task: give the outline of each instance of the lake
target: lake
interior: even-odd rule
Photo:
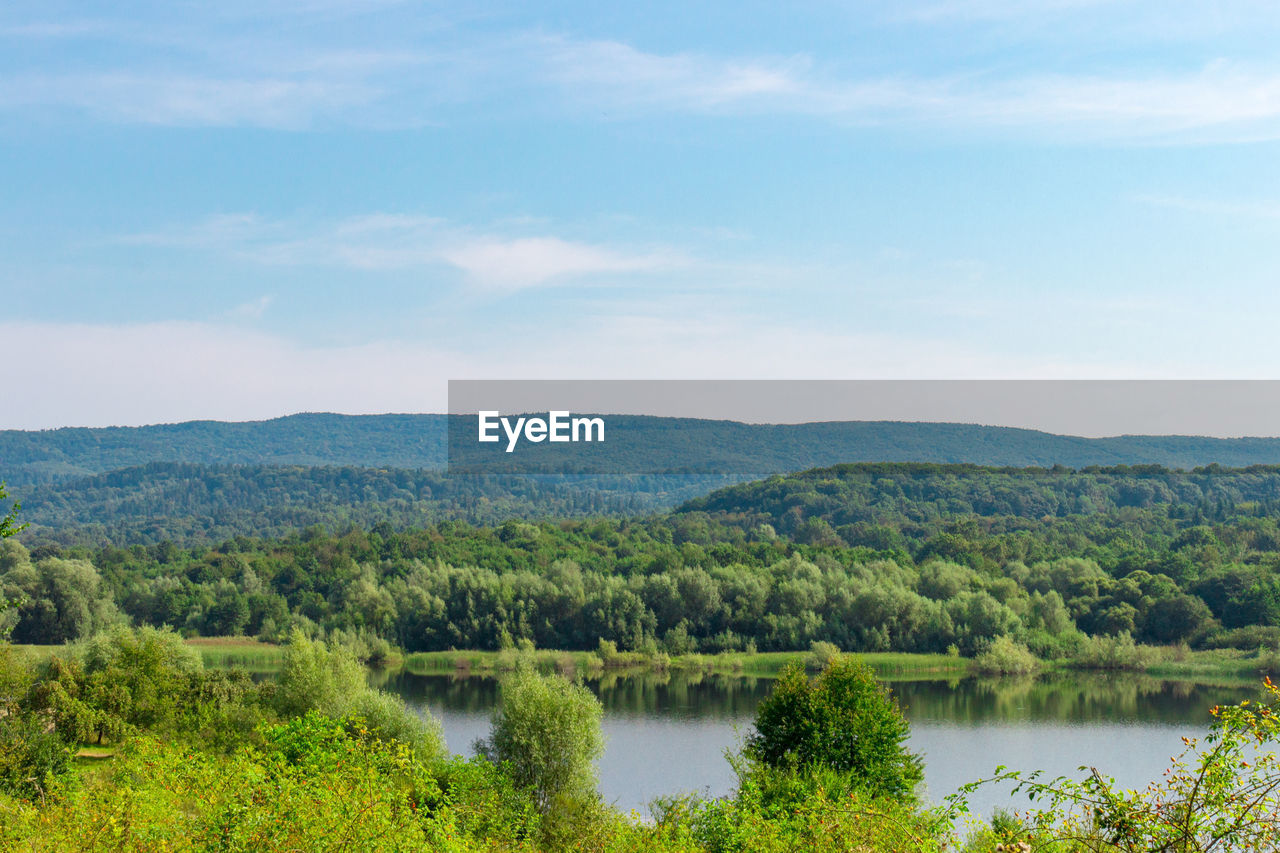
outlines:
[[[1036,679],[984,679],[889,681],[911,724],[910,749],[924,756],[928,797],[936,803],[961,784],[989,775],[998,766],[1080,777],[1079,766],[1091,766],[1133,788],[1159,777],[1182,747],[1181,736],[1200,736],[1208,729],[1210,707],[1258,697],[1258,688],[1210,686],[1125,675],[1057,675]],[[738,748],[753,719],[757,704],[771,691],[772,679],[675,672],[601,676],[586,682],[603,703],[606,750],[598,766],[603,797],[620,808],[645,812],[653,798],[687,791],[719,796],[732,791],[735,779],[724,752]],[[442,720],[447,743],[453,751],[470,755],[473,741],[486,736],[497,695],[497,679],[482,676],[424,675],[388,673],[379,685]],[[973,812],[989,816],[996,807],[1026,808],[1026,799],[1011,800],[1008,790],[987,786],[969,798]]]

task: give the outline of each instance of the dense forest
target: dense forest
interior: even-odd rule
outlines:
[[[400,529],[385,520],[368,527],[309,528],[280,536],[235,536],[217,544],[104,546],[5,543],[0,554],[0,590],[21,604],[7,614],[15,641],[52,644],[85,636],[117,621],[173,626],[191,634],[283,637],[291,630],[346,634],[414,650],[503,647],[525,640],[545,648],[592,649],[603,639],[623,649],[668,653],[803,649],[818,641],[847,649],[979,653],[1004,636],[1050,658],[1077,654],[1090,637],[1129,637],[1148,643],[1255,648],[1280,646],[1280,469],[1000,469],[912,464],[845,465],[723,489],[667,515],[490,524],[445,521]]]
[[[1038,793],[1037,812],[964,825],[966,787],[936,808],[921,800],[921,759],[906,748],[909,728],[888,691],[842,649],[944,652],[1018,664],[1028,656],[1111,667],[1138,643],[1280,651],[1280,468],[985,468],[972,465],[853,464],[725,487],[669,512],[539,520],[497,519],[538,505],[592,513],[560,481],[457,480],[430,472],[161,465],[97,477],[92,501],[59,503],[57,511],[87,522],[97,504],[123,517],[149,502],[177,518],[209,506],[270,519],[282,532],[204,541],[217,531],[125,545],[73,537],[60,544],[8,512],[0,522],[0,846],[34,850],[254,849],[716,851],[777,850],[960,851],[1115,849],[1273,849],[1280,836],[1277,753],[1255,747],[1280,742],[1280,697],[1218,709],[1204,750],[1193,739],[1163,779],[1135,795],[1096,773],[1083,783],[996,771]],[[648,822],[622,815],[599,797],[593,766],[602,744],[600,702],[580,683],[535,669],[533,647],[592,650],[596,668],[699,652],[809,649],[816,677],[795,666],[783,671],[732,762],[737,786],[722,799],[679,794],[656,801]],[[471,760],[447,753],[435,722],[369,685],[362,662],[387,655],[400,649],[501,648],[507,664],[489,734]],[[282,670],[271,680],[206,667],[182,635],[253,635],[284,644]],[[403,503],[404,513],[373,520],[337,515],[343,490],[363,489],[368,508]],[[468,503],[494,502],[493,515],[416,523],[413,512],[456,512]],[[289,498],[326,523],[287,531]],[[128,503],[149,477],[156,494]],[[19,644],[78,644],[42,653]]]
[[[23,539],[29,543],[92,544],[214,543],[237,536],[280,536],[316,524],[332,529],[388,523],[399,530],[450,519],[490,525],[512,518],[570,518],[590,516],[625,516],[666,509],[731,480],[722,476],[515,476],[447,474],[439,470],[321,466],[206,465],[191,463],[153,463],[65,481],[25,487],[22,512],[30,527]]]

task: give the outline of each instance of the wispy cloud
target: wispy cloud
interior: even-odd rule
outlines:
[[[820,120],[851,127],[1016,132],[1066,142],[1102,139],[1157,143],[1280,139],[1280,65],[1270,60],[1188,59],[1131,67],[1101,63],[1051,73],[1033,59],[992,64],[971,56],[947,71],[904,65],[881,69],[808,53],[738,55],[709,51],[652,51],[623,39],[586,39],[540,32],[463,32],[445,26],[378,41],[327,30],[315,44],[305,37],[175,28],[172,33],[123,35],[106,29],[100,37],[113,47],[92,63],[18,65],[0,73],[0,108],[63,107],[109,121],[178,126],[248,126],[303,130],[319,126],[414,127],[484,114],[570,114],[618,119],[663,114],[725,117],[766,115]],[[903,13],[931,19],[1000,17],[1031,9],[1041,14],[1092,7],[1133,5],[1115,0],[1040,0],[1028,5],[986,0],[943,0],[907,7]],[[63,24],[12,24],[9,29],[62,34]],[[96,24],[66,24],[67,35],[94,37]]]
[[[1131,0],[1055,0],[939,0],[935,2],[895,4],[894,16],[903,20],[927,22],[945,22],[957,20],[1003,20],[1051,15],[1088,10],[1095,10],[1100,7],[1132,5]]]
[[[270,295],[265,295],[256,299],[240,304],[228,312],[230,317],[259,321],[274,301],[274,297]]]
[[[1280,69],[1216,61],[1192,71],[1100,74],[969,74],[944,77],[895,76],[843,79],[806,57],[761,61],[722,60],[704,56],[647,54],[617,42],[580,43],[551,40],[545,52],[550,79],[562,84],[573,98],[620,113],[662,109],[711,114],[785,114],[811,116],[864,126],[894,125],[1016,129],[1091,138],[1169,141],[1177,137],[1280,138]]]
[[[120,236],[116,241],[128,245],[217,252],[255,263],[288,266],[324,265],[375,271],[396,271],[453,268],[475,287],[492,292],[505,292],[587,280],[600,276],[664,271],[695,266],[694,259],[670,247],[625,248],[563,238],[558,236],[479,232],[434,217],[380,213],[353,217],[330,223],[307,223],[266,220],[252,214],[221,214],[194,225]]]
[[[376,91],[361,82],[271,77],[246,78],[114,72],[64,75],[26,75],[8,79],[0,87],[0,107],[51,105],[74,108],[109,121],[174,126],[249,126],[288,129],[304,129],[326,119],[337,119],[351,109],[374,100]]]
[[[484,285],[506,289],[544,284],[560,278],[605,273],[622,273],[652,271],[688,265],[688,260],[670,251],[630,254],[596,246],[570,242],[552,237],[538,237],[507,240],[486,239],[443,250],[441,257]]]
[[[1152,206],[1213,215],[1239,217],[1251,219],[1268,220],[1280,219],[1280,201],[1264,200],[1220,200],[1168,195],[1146,194],[1132,197],[1134,201]]]

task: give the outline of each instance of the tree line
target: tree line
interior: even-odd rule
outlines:
[[[230,538],[216,545],[24,546],[10,539],[0,549],[0,591],[19,604],[4,616],[19,642],[56,643],[83,637],[116,622],[173,627],[190,634],[286,637],[295,627],[312,635],[342,633],[412,651],[514,646],[524,639],[544,648],[594,649],[602,638],[621,649],[669,653],[803,649],[824,641],[847,650],[981,653],[999,637],[1011,637],[1044,657],[1072,656],[1089,637],[1126,636],[1147,643],[1253,648],[1280,645],[1280,515],[1268,496],[1280,483],[1276,469],[1169,471],[1165,469],[1039,470],[985,469],[968,466],[873,465],[842,468],[728,488],[664,516],[476,524],[450,520],[401,530],[388,522],[333,531],[312,527],[279,536]]]

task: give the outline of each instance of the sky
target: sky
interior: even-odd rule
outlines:
[[[6,366],[0,429],[267,418],[299,411],[443,412],[447,380],[485,378],[1280,378],[1280,27],[1280,5],[1252,0],[958,0],[756,3],[450,3],[332,0],[113,3],[10,0],[0,6],[0,335]]]

